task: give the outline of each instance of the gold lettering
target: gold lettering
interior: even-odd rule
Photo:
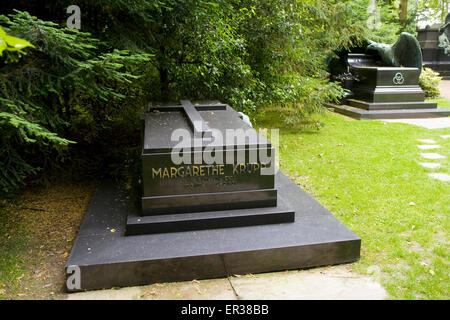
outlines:
[[[161,168],[158,168],[158,170],[155,170],[155,168],[152,168],[152,177],[154,180],[155,176],[155,175],[160,178],[161,178]]]
[[[225,165],[202,165],[200,166],[192,166],[168,167],[152,168],[152,178],[155,179],[159,178],[161,179],[182,177],[180,178],[198,176],[225,175]],[[255,171],[259,169],[259,165],[255,166],[256,165],[244,164],[233,165],[233,174],[237,174]]]

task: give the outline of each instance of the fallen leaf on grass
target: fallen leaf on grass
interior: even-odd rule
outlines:
[[[149,291],[151,292],[146,292],[140,296],[140,298],[144,298],[149,296],[152,295],[150,296],[155,296],[159,294],[155,291]]]

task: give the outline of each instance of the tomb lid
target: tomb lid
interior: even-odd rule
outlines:
[[[197,151],[200,143],[203,150],[206,148],[215,148],[216,151],[223,150],[261,148],[271,148],[271,143],[269,141],[241,119],[239,113],[228,105],[215,101],[202,102],[192,103],[187,100],[183,100],[178,104],[149,106],[148,111],[143,116],[145,124],[144,133],[143,154],[156,153],[166,153],[171,152],[173,148],[191,148],[196,147]]]

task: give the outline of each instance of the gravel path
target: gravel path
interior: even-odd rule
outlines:
[[[440,87],[441,97],[445,98],[450,99],[450,80],[442,80],[440,84]]]

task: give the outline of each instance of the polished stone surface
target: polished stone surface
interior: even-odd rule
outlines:
[[[424,162],[419,162],[420,165],[426,168],[433,169],[437,169],[441,167],[442,165],[440,163]]]
[[[450,54],[446,54],[444,48],[439,47],[439,39],[440,33],[439,28],[429,28],[425,29],[417,30],[419,43],[422,49],[423,63],[425,67],[433,69],[436,73],[437,71],[443,79],[450,80]]]
[[[442,159],[446,158],[446,157],[437,153],[421,153],[420,155],[425,158],[428,159],[436,160],[437,159]]]
[[[174,147],[185,148],[194,147],[195,139],[199,138],[192,129],[192,124],[190,120],[186,115],[185,108],[181,105],[177,106],[167,106],[151,107],[148,112],[143,115],[144,121],[144,132],[143,153],[170,153]],[[197,111],[198,116],[204,123],[209,129],[213,129],[220,133],[224,139],[213,139],[206,138],[202,139],[202,149],[215,147],[222,148],[232,148],[237,149],[242,148],[271,147],[271,143],[241,119],[239,113],[229,106],[216,102],[218,103],[200,104],[194,103],[193,106]],[[248,131],[256,133],[248,136],[245,140],[237,139],[225,139],[226,135],[226,131],[231,129]],[[192,133],[189,139],[172,139],[172,133],[178,129],[184,129]]]
[[[351,73],[356,76],[357,80],[352,88],[352,97],[345,99],[341,105],[330,104],[325,105],[337,112],[356,119],[401,119],[422,118],[445,117],[450,115],[450,109],[437,108],[437,104],[433,102],[425,101],[425,94],[418,84],[420,72],[419,68],[403,67],[391,67],[383,66],[384,61],[379,61],[375,55],[363,54],[356,54],[348,53],[346,61]]]
[[[277,205],[277,189],[260,189],[258,190],[251,190],[237,191],[191,194],[183,194],[163,196],[146,197],[142,197],[141,201],[142,205],[142,215],[147,216],[165,214],[180,214],[205,211],[218,210],[241,209],[268,207],[272,207]]]
[[[435,140],[431,139],[415,139],[418,141],[422,143],[433,144],[437,143],[436,142]]]
[[[219,103],[193,104],[189,101],[183,99],[180,104],[152,107],[143,115],[144,122],[142,159],[142,215],[151,215],[168,214],[269,206],[277,206],[277,192],[275,188],[274,175],[266,172],[274,165],[275,150],[269,141],[241,119],[240,115],[230,106]]]
[[[449,182],[450,180],[450,175],[443,173],[429,173],[428,175],[433,178],[444,182]]]
[[[177,214],[169,214],[145,216],[138,215],[138,210],[130,214],[127,220],[126,231],[126,235],[152,234],[159,233],[188,231],[221,228],[225,228],[282,223],[290,223],[294,222],[295,212],[280,198],[277,205],[273,206],[253,205],[249,209],[231,210],[232,204],[220,211],[200,212]]]
[[[437,149],[441,148],[441,146],[439,145],[433,145],[427,144],[429,145],[417,145],[418,148],[422,150]]]
[[[359,260],[361,239],[341,223],[325,208],[280,172],[276,179],[280,197],[295,211],[295,222],[255,226],[131,236],[125,236],[127,216],[134,214],[136,209],[131,200],[127,199],[128,193],[112,183],[105,183],[95,193],[81,226],[66,267],[73,265],[79,266],[81,271],[81,290],[86,290],[147,284],[151,283],[222,277],[235,274],[256,273],[345,263]]]
[[[437,104],[429,102],[422,101],[414,102],[396,102],[376,103],[353,99],[346,100],[348,105],[357,108],[368,110],[385,110],[408,109],[432,109],[436,108]]]
[[[391,119],[400,119],[433,118],[439,118],[446,117],[450,115],[450,109],[442,108],[428,109],[430,108],[422,109],[402,109],[380,110],[366,110],[358,108],[353,107],[348,105],[340,105],[328,104],[327,107],[331,108],[336,112],[356,119],[363,120]]]
[[[445,80],[450,80],[450,55],[445,55],[444,49],[440,48],[424,48],[422,49],[424,61],[424,67],[429,68],[436,72],[438,72],[441,77]]]

